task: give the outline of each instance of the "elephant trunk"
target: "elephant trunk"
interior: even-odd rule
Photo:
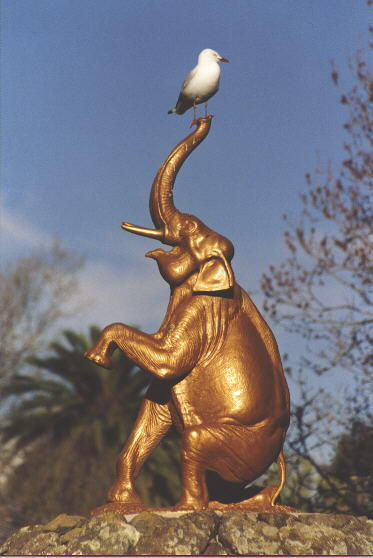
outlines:
[[[168,226],[173,218],[179,211],[175,208],[173,200],[173,188],[176,177],[183,163],[191,153],[205,138],[209,132],[211,124],[212,116],[205,118],[200,118],[196,129],[179,143],[172,151],[161,166],[153,182],[149,203],[151,217],[156,229],[151,229],[137,226],[126,222],[122,224],[122,227],[130,232],[160,240],[166,244],[172,244],[171,235],[168,234]]]

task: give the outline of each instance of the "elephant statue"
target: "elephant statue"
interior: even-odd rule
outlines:
[[[135,364],[149,373],[152,379],[132,431],[119,457],[116,482],[108,494],[108,502],[120,505],[122,510],[131,513],[145,508],[135,490],[134,483],[145,461],[173,423],[182,437],[181,461],[182,485],[180,500],[174,509],[193,510],[212,507],[205,473],[213,471],[217,478],[230,483],[250,483],[263,474],[273,462],[278,461],[281,480],[278,486],[268,487],[251,500],[273,507],[285,481],[285,464],[282,448],[289,421],[289,394],[276,341],[269,327],[248,295],[236,282],[231,265],[234,249],[231,241],[209,228],[195,216],[181,212],[174,206],[173,189],[175,178],[184,161],[209,133],[212,116],[198,119],[196,129],[175,147],[161,166],[153,182],[150,197],[150,212],[155,228],[150,229],[123,222],[122,227],[127,231],[154,239],[172,247],[169,251],[159,248],[145,254],[157,262],[161,276],[170,284],[170,299],[164,320],[156,333],[148,334],[121,323],[111,324],[102,331],[98,341],[84,356],[107,369],[111,367],[111,355],[117,347]]]

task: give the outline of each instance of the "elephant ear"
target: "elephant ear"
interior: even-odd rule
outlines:
[[[219,254],[219,256],[214,256],[202,263],[196,282],[193,288],[193,292],[211,292],[228,290],[234,286],[234,277],[232,269],[223,254]]]

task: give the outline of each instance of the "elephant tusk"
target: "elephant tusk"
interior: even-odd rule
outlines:
[[[152,238],[162,241],[163,241],[164,235],[163,231],[158,229],[152,229],[144,227],[137,226],[127,222],[123,222],[121,226],[124,229],[130,232],[135,234]]]

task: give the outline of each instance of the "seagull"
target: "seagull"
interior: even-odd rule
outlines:
[[[208,116],[207,112],[208,100],[219,90],[220,70],[219,62],[229,62],[228,59],[221,57],[219,53],[208,48],[201,51],[198,57],[198,63],[189,73],[186,77],[182,85],[178,99],[175,108],[168,111],[168,114],[175,113],[181,115],[193,106],[194,112],[194,119],[191,125],[192,126],[197,122],[196,117],[196,104],[205,103],[205,116]]]

